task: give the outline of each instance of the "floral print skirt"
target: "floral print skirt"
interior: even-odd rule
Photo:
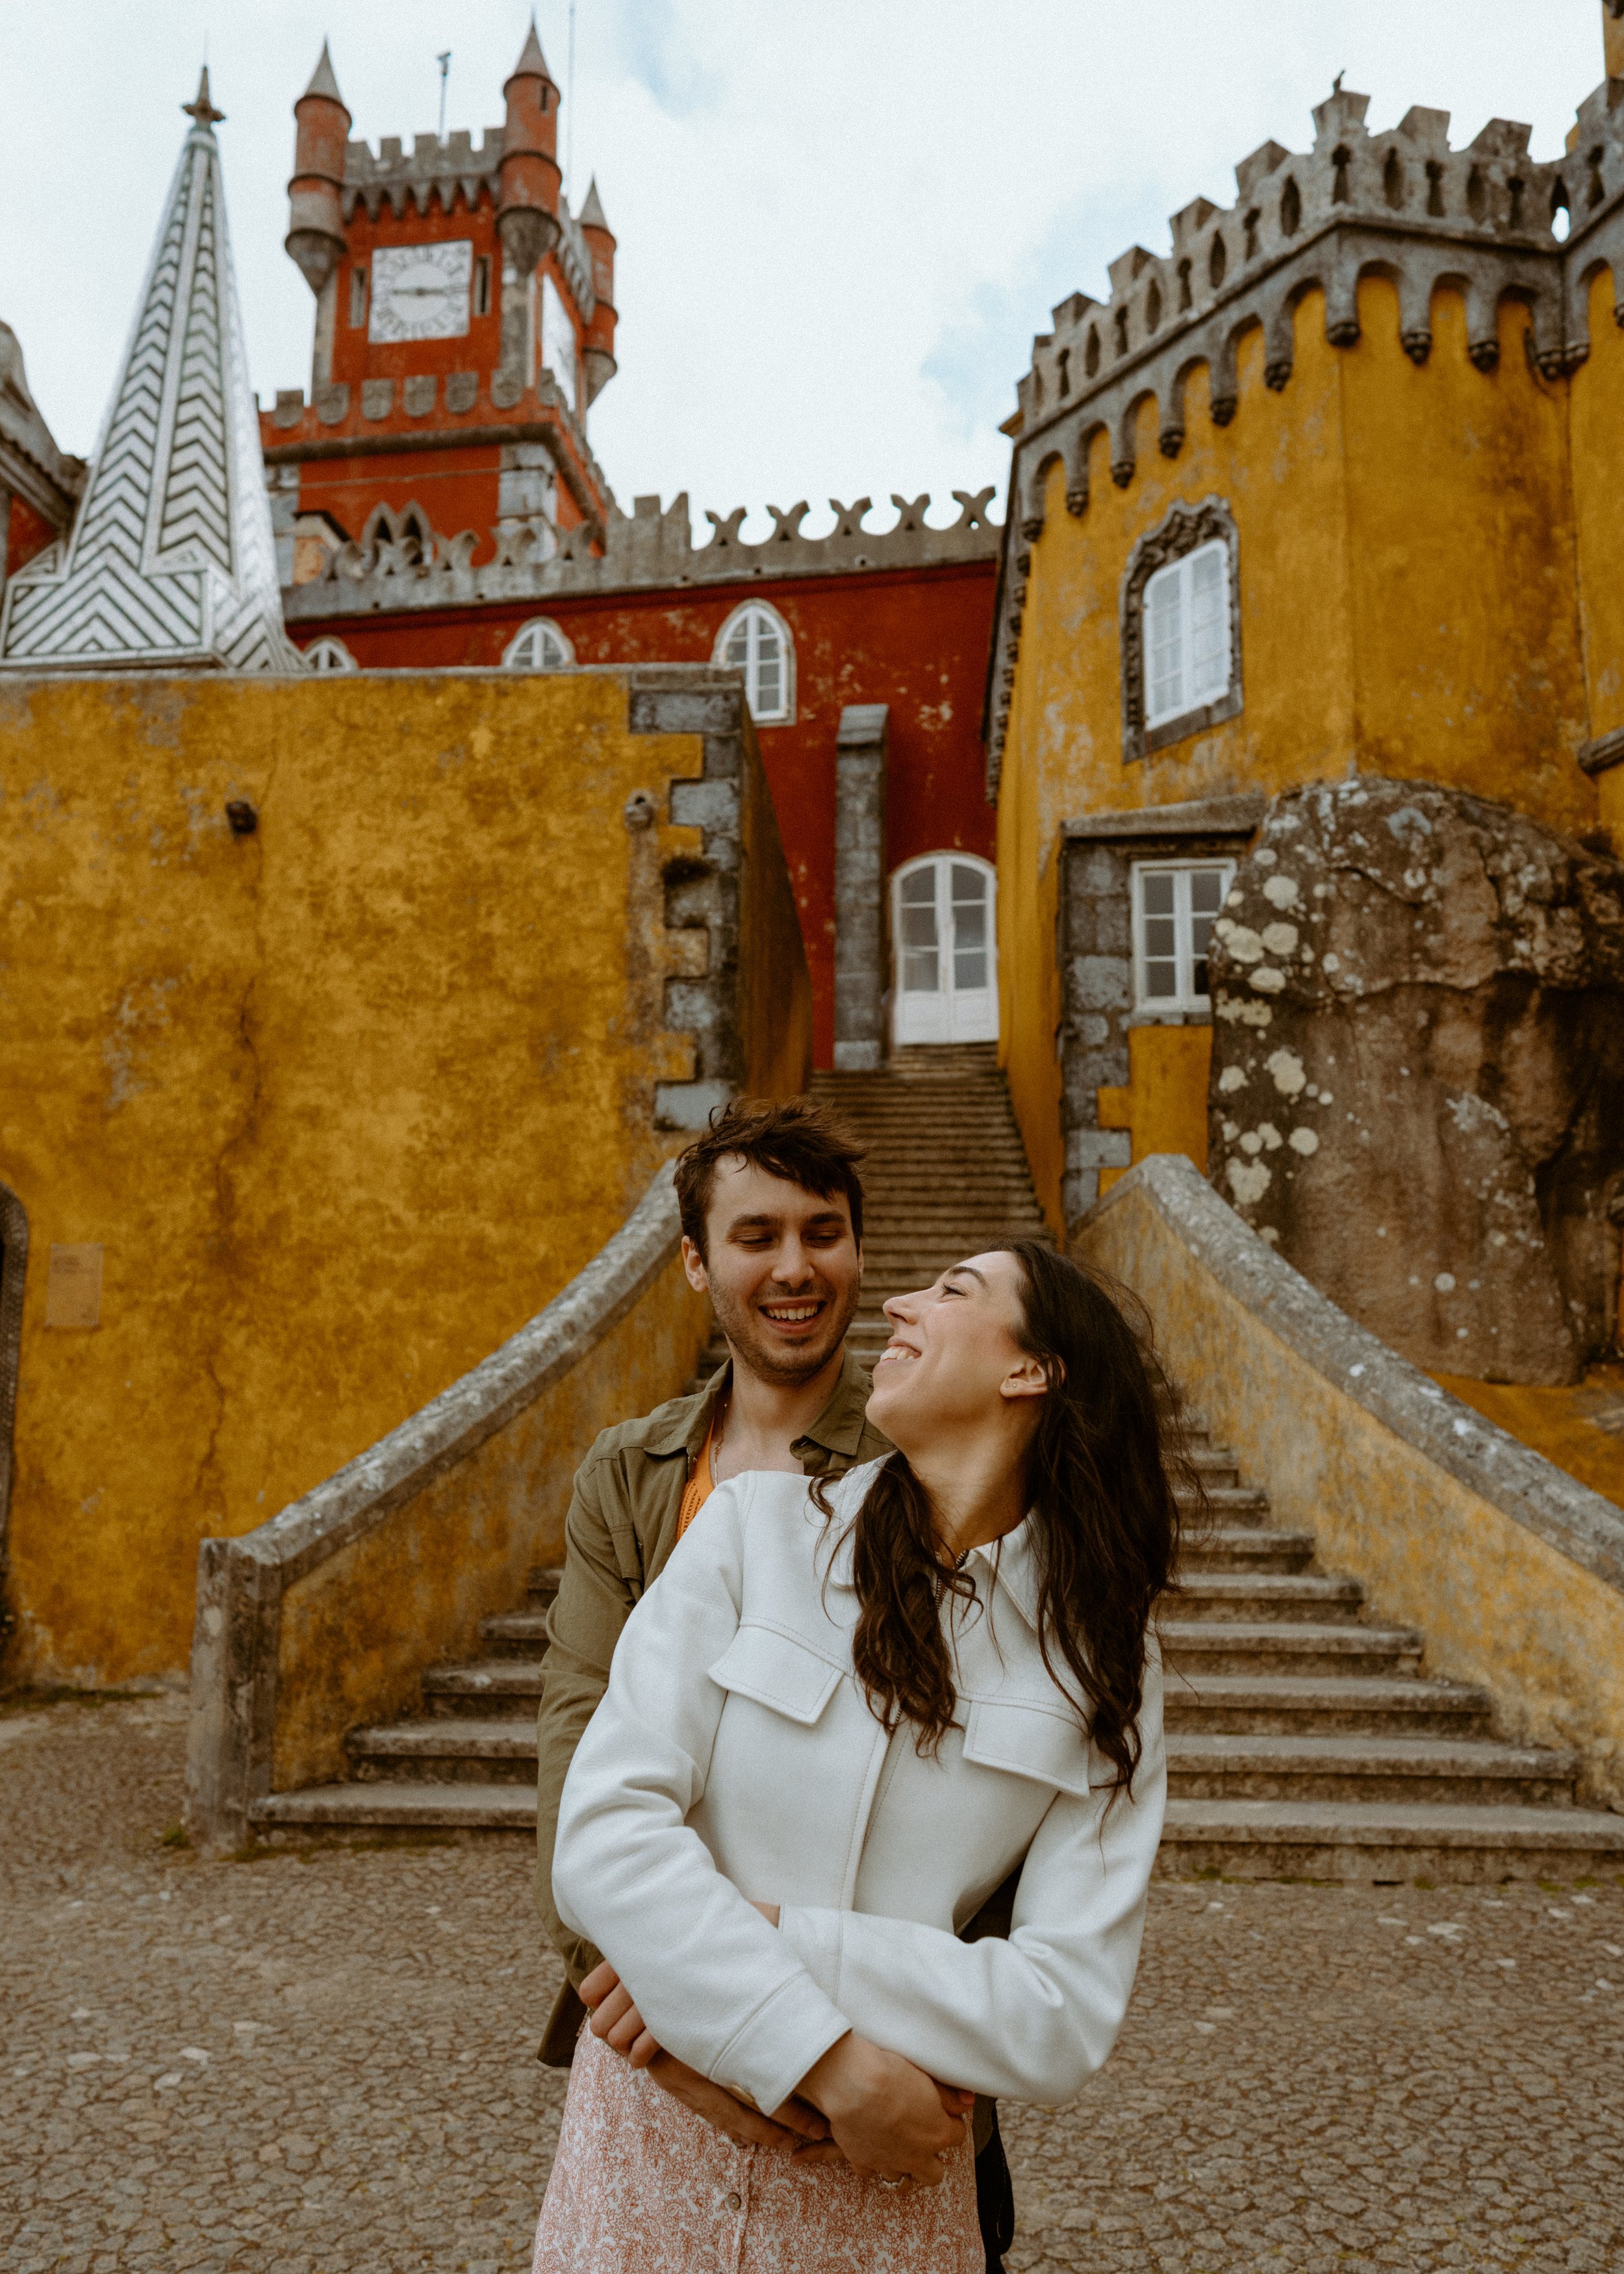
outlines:
[[[537,2233],[532,2274],[985,2274],[976,2210],[974,2151],[967,2139],[951,2156],[939,2187],[891,2187],[838,2164],[799,2165],[786,2150],[738,2147],[583,2029],[576,2045],[559,2142]]]

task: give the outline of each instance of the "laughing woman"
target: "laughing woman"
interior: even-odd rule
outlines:
[[[748,1473],[718,1487],[622,1633],[605,1698],[579,1747],[563,1794],[553,1872],[560,1915],[605,1954],[591,2029],[581,2037],[536,2246],[536,2274],[982,2274],[966,2114],[974,2093],[1055,2105],[1073,2097],[1110,2052],[1132,1990],[1165,1796],[1160,1669],[1150,1619],[1173,1570],[1178,1521],[1152,1361],[1101,1284],[1041,1244],[1023,1241],[969,1259],[926,1291],[886,1303],[893,1330],[868,1411],[898,1450],[829,1485],[781,1473]],[[828,2136],[795,2152],[735,2146],[641,2074],[662,2046],[755,2105]],[[1019,1872],[1009,1939],[961,1942],[958,1931],[1011,1873]]]

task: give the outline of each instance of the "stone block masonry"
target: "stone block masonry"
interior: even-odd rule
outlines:
[[[878,1068],[885,1054],[884,1003],[888,977],[886,900],[887,705],[848,705],[842,710],[837,740],[835,845],[836,939],[834,1064],[836,1071],[868,1071]]]

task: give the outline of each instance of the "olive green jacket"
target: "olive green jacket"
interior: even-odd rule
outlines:
[[[573,1933],[558,1916],[552,1891],[552,1860],[561,1790],[576,1746],[605,1691],[615,1644],[635,1603],[663,1567],[676,1543],[680,1505],[689,1477],[706,1444],[715,1405],[732,1378],[729,1364],[695,1393],[664,1404],[649,1416],[604,1431],[577,1472],[566,1523],[566,1558],[559,1593],[551,1610],[538,1727],[538,1846],[534,1899],[547,1936],[564,1959],[569,1983],[554,2009],[542,2057],[567,2066],[583,2014],[572,1990],[598,1962],[598,1954]],[[890,1442],[865,1419],[870,1382],[847,1351],[835,1389],[816,1421],[792,1447],[806,1474],[836,1474],[891,1451]]]

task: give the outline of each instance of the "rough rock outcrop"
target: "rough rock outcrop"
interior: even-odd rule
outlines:
[[[1624,1165],[1624,868],[1494,803],[1431,785],[1368,778],[1296,792],[1274,801],[1218,922],[1209,974],[1215,1026],[1211,1098],[1211,1175],[1224,1196],[1319,1288],[1420,1366],[1500,1382],[1567,1382],[1616,1337]]]

